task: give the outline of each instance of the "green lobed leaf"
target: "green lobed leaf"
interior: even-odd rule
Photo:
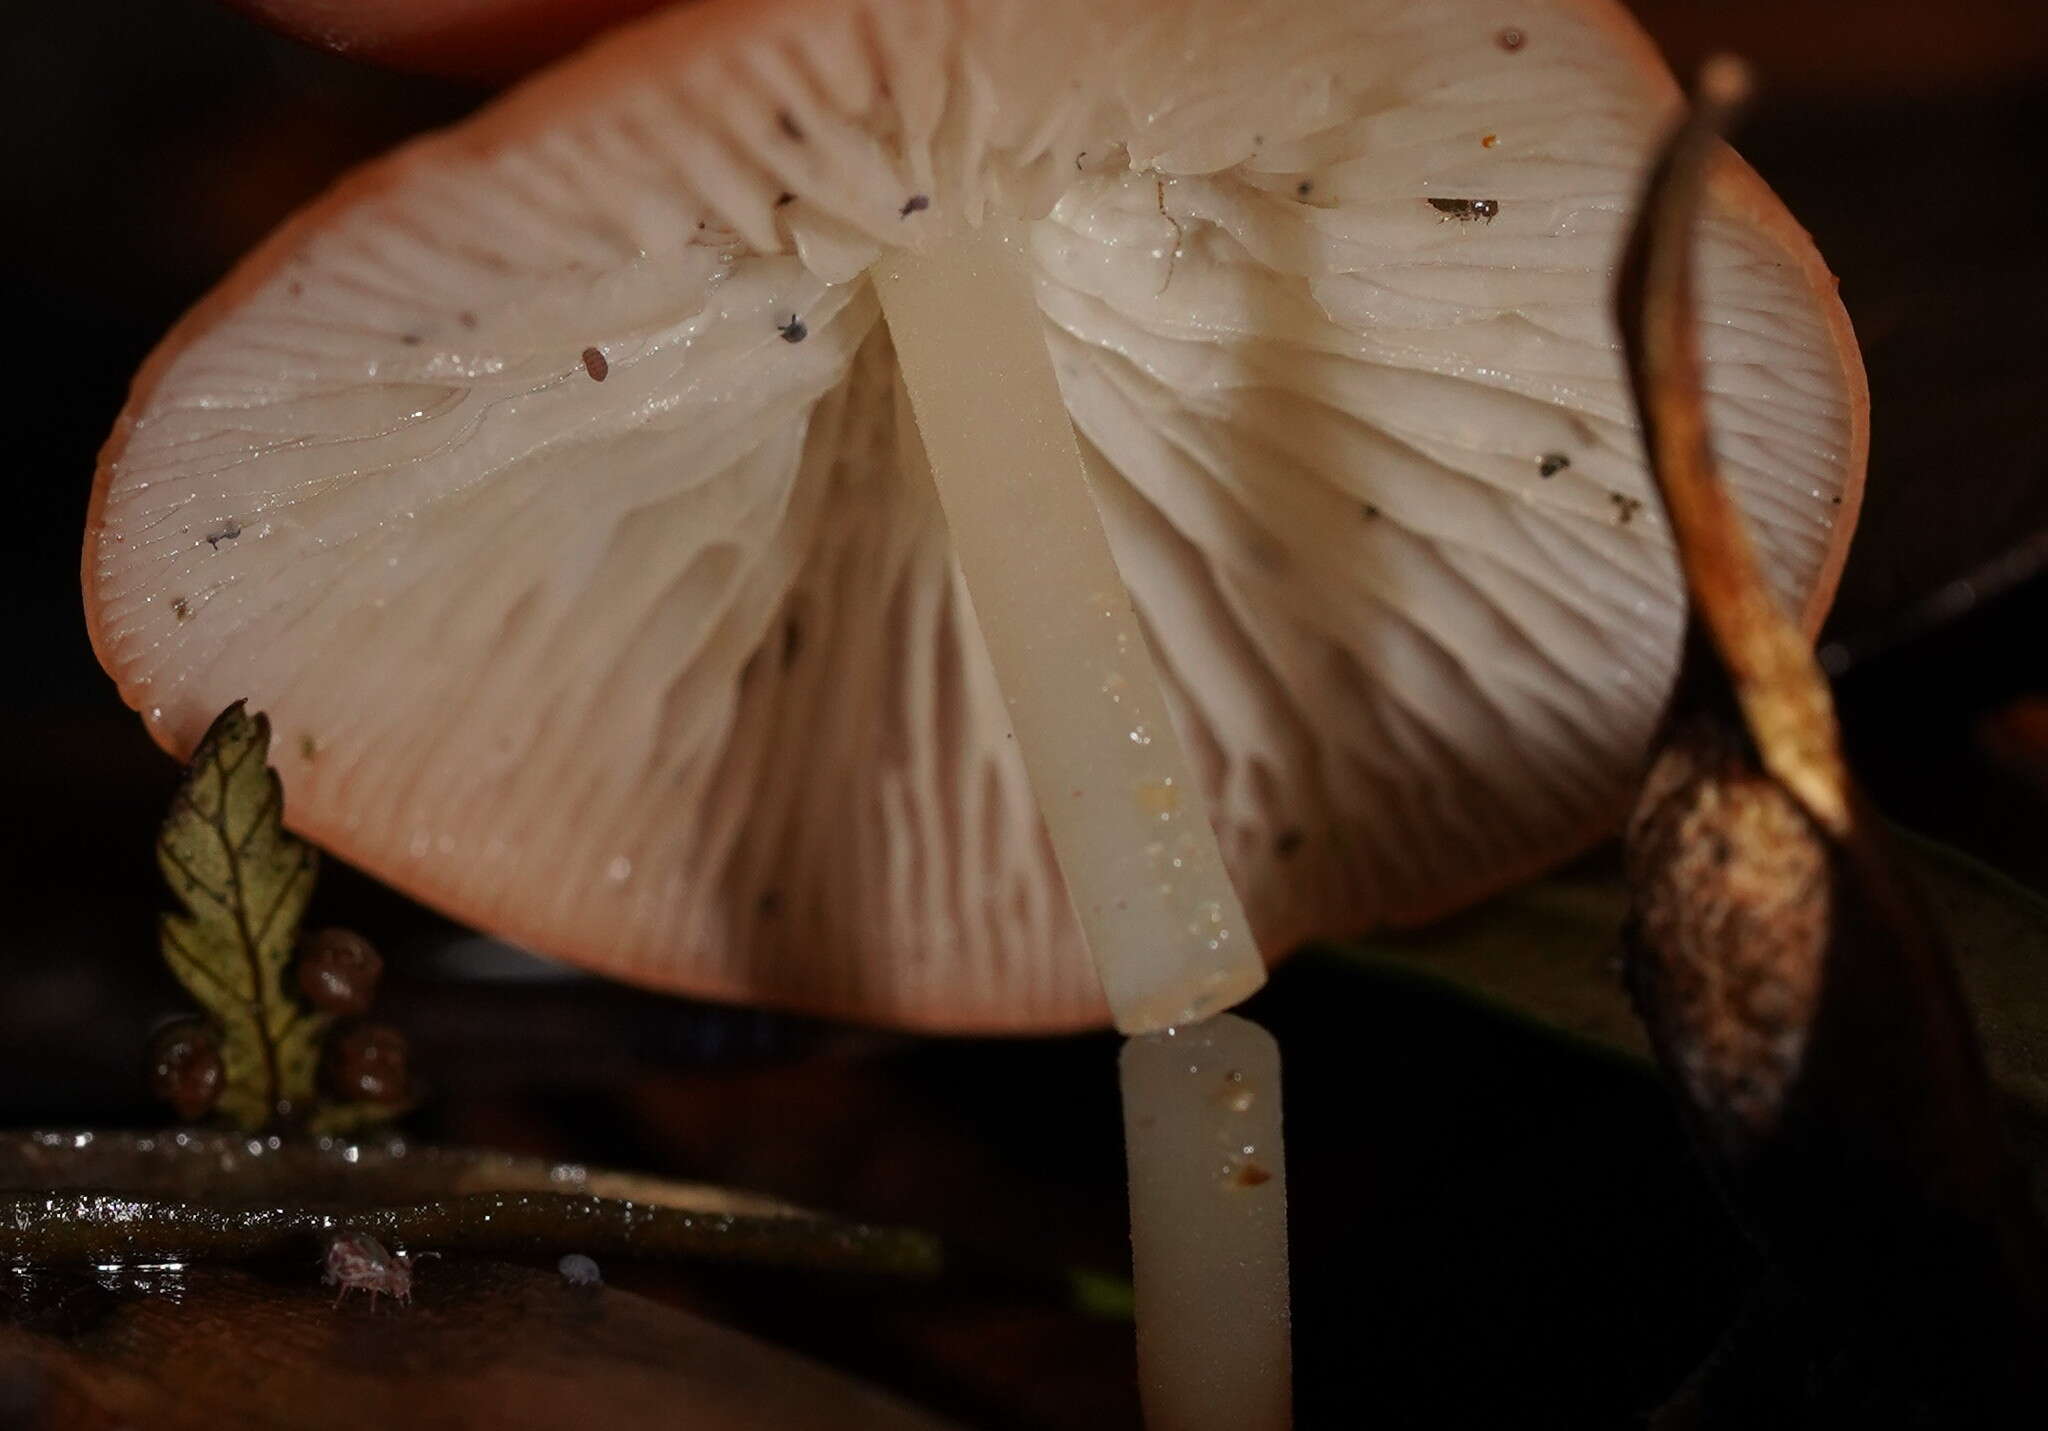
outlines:
[[[1479,1001],[1633,1059],[1648,1060],[1648,1040],[1622,986],[1620,931],[1628,899],[1617,860],[1602,854],[1582,860],[1543,879],[1524,884],[1473,909],[1420,930],[1384,932],[1332,950],[1334,958],[1397,970],[1448,985]]]
[[[1619,935],[1628,897],[1617,862],[1597,855],[1426,930],[1379,935],[1332,951],[1335,958],[1398,970],[1452,986],[1469,996],[1634,1059],[1648,1059],[1648,1043],[1621,984]],[[2034,1170],[2042,1199],[2048,1202],[2048,900],[1966,856],[1936,842],[1895,829],[1904,862],[1913,870],[1954,950],[1995,1082],[2003,1098],[2016,1144]]]
[[[284,829],[282,783],[267,763],[270,731],[267,719],[238,702],[223,712],[201,740],[157,839],[158,865],[185,911],[163,915],[159,928],[163,958],[188,990],[212,1015],[220,1031],[224,1086],[217,1110],[239,1126],[253,1131],[312,1101],[321,1041],[330,1016],[306,1008],[285,992],[284,977],[315,878],[318,854]]]
[[[2000,1089],[2039,1118],[2048,1119],[2048,900],[1965,854],[1905,831],[1894,830],[1950,941],[1975,1014],[1980,1037]]]

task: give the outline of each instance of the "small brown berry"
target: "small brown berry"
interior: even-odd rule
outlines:
[[[324,1071],[328,1091],[341,1100],[393,1104],[403,1101],[408,1093],[407,1048],[403,1037],[391,1027],[373,1024],[357,1024],[342,1029],[330,1038],[326,1051]]]
[[[216,1032],[203,1018],[178,1019],[161,1027],[152,1037],[149,1048],[149,1073],[152,1091],[171,1105],[179,1119],[190,1122],[205,1117],[217,1103],[225,1078]]]
[[[374,999],[383,963],[372,945],[360,935],[342,928],[325,928],[310,933],[301,940],[298,953],[297,982],[302,995],[318,1010],[345,1015],[359,1015],[367,1010]]]

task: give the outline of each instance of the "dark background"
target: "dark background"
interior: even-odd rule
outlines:
[[[195,0],[72,0],[10,7],[0,66],[0,302],[13,361],[0,600],[11,690],[0,713],[0,1124],[152,1122],[138,1067],[146,1029],[183,1002],[151,952],[158,895],[149,844],[175,776],[95,665],[78,611],[77,560],[95,452],[120,406],[128,376],[172,320],[278,219],[350,164],[472,107],[480,94],[446,82],[386,74],[304,50]],[[1738,144],[1808,227],[1838,274],[1870,366],[1874,433],[1866,514],[1824,642],[1856,764],[1889,814],[2048,888],[2048,347],[2047,17],[2038,1],[1643,0],[1636,8],[1682,70],[1715,44],[1754,56],[1767,90]],[[1255,1007],[1287,1051],[1303,1425],[1348,1424],[1350,1408],[1385,1425],[1621,1425],[1660,1400],[1712,1343],[1756,1269],[1687,1151],[1655,1082],[1434,991],[1323,965],[1285,969]],[[1102,1038],[1004,1043],[906,1040],[685,1003],[511,965],[435,917],[331,862],[315,912],[377,938],[395,967],[386,1014],[407,1029],[433,1087],[415,1132],[752,1186],[821,1206],[1117,1270],[1124,1255],[1112,1041]],[[983,1296],[896,1295],[732,1277],[686,1283],[649,1277],[648,1291],[696,1300],[979,1424],[1036,1427],[1130,1424],[1128,1328]]]

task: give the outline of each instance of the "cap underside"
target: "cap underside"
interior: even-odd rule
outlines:
[[[162,742],[180,752],[235,698],[271,713],[293,824],[367,869],[483,928],[624,978],[710,996],[962,1030],[1078,1026],[1104,1016],[931,495],[898,462],[894,357],[864,270],[885,244],[933,242],[992,207],[1031,216],[1047,339],[1078,431],[1115,476],[1098,495],[1116,556],[1151,638],[1262,947],[1438,912],[1571,850],[1604,824],[1633,780],[1673,673],[1681,611],[1668,534],[1645,474],[1609,308],[1614,259],[1672,89],[1619,13],[1592,3],[797,3],[704,3],[650,20],[348,181],[247,260],[148,365],[104,459],[85,558],[89,613],[99,653]],[[1722,464],[1787,601],[1816,613],[1837,570],[1862,470],[1862,380],[1833,291],[1802,233],[1732,159],[1701,238],[1707,377]]]

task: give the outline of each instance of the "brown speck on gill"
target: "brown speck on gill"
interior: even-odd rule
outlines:
[[[1492,221],[1499,212],[1498,200],[1428,197],[1427,202],[1444,217],[1443,221],[1455,220],[1468,222],[1478,220]]]

